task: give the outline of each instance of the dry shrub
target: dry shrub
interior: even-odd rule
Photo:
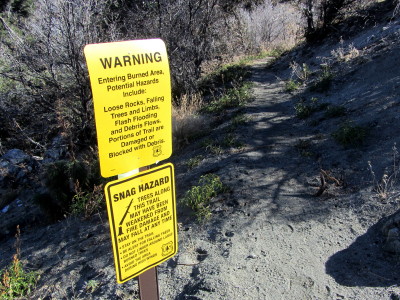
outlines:
[[[242,27],[243,42],[246,46],[246,51],[251,52],[266,49],[268,50],[278,48],[283,48],[288,49],[294,46],[302,35],[302,26],[301,13],[299,13],[299,9],[289,3],[282,3],[279,5],[270,0],[265,0],[263,4],[256,7],[252,10],[241,9],[239,12],[239,17]]]
[[[331,54],[334,59],[339,62],[348,62],[356,58],[360,55],[360,51],[356,48],[355,48],[353,43],[350,44],[346,46],[344,42],[341,38],[340,42],[340,46],[338,48],[331,51]]]
[[[190,140],[194,138],[202,135],[207,132],[210,127],[210,121],[204,116],[199,114],[200,108],[201,110],[203,104],[203,100],[200,94],[185,94],[180,97],[179,105],[174,105],[172,114],[173,122],[173,135],[174,145],[176,149],[179,149],[186,144],[189,144]]]
[[[82,144],[94,142],[93,129],[94,122],[92,110],[91,93],[83,55],[83,47],[89,43],[115,40],[119,37],[112,24],[106,24],[110,17],[110,5],[112,0],[77,0],[73,1],[55,0],[37,0],[28,18],[17,18],[13,15],[6,17],[0,16],[0,92],[5,94],[0,106],[4,107],[7,114],[12,108],[18,111],[15,118],[29,134],[32,139],[43,145],[50,140],[49,131],[54,135],[68,123],[71,142],[75,144]],[[1,89],[6,78],[7,89]],[[49,124],[44,128],[40,128],[38,124]],[[58,130],[53,129],[56,125]]]

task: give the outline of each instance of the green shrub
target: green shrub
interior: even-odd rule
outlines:
[[[301,83],[292,79],[288,80],[285,84],[285,91],[291,93],[292,93],[300,88],[301,84]]]
[[[301,155],[301,156],[306,157],[312,157],[316,154],[310,149],[312,148],[312,144],[310,140],[306,140],[300,139],[295,145],[295,146]]]
[[[313,97],[310,101],[308,101],[303,99],[298,102],[295,106],[296,116],[301,119],[305,119],[309,117],[315,112],[320,111],[326,108],[329,105],[326,103],[318,103],[318,98]]]
[[[13,258],[13,260],[9,267],[0,271],[0,299],[3,300],[13,299],[29,295],[33,289],[34,289],[39,278],[38,272],[29,272],[24,269],[21,262],[16,254]]]
[[[332,135],[337,142],[345,147],[356,147],[360,146],[364,143],[368,133],[367,128],[361,126],[355,125],[354,125],[350,122],[346,122],[341,125],[338,130],[335,131]]]
[[[199,185],[193,187],[188,191],[186,193],[181,202],[192,209],[198,221],[206,220],[210,218],[211,216],[210,202],[212,198],[225,191],[227,189],[223,184],[218,176],[214,174],[207,174],[200,177]]]
[[[321,67],[322,68],[321,73],[316,82],[312,85],[310,89],[313,91],[321,92],[326,92],[331,86],[333,77],[333,73],[332,73],[329,65],[327,64],[322,64]]]
[[[204,106],[203,111],[207,113],[219,113],[227,109],[232,108],[240,107],[250,100],[251,96],[251,87],[252,87],[251,83],[244,83],[244,84],[229,89],[220,97],[211,101],[210,103]]]
[[[84,287],[85,285],[85,291],[89,294],[93,293],[100,287],[101,283],[98,281],[94,279],[90,279],[92,280],[86,281]]]
[[[79,185],[78,181],[75,186],[75,194],[72,199],[72,202],[69,209],[72,215],[78,215],[83,214],[85,218],[90,216],[104,208],[104,206],[103,185],[94,186],[91,192],[82,190]]]
[[[15,299],[21,297],[28,296],[35,287],[38,280],[39,280],[40,276],[38,272],[28,271],[24,269],[21,261],[20,260],[20,247],[21,243],[20,236],[20,229],[17,225],[16,242],[16,252],[11,263],[7,268],[0,270],[0,300],[8,300]]]
[[[231,120],[232,126],[236,127],[242,125],[246,124],[250,119],[250,117],[243,114],[238,114]]]
[[[222,141],[222,146],[226,148],[239,148],[243,147],[243,145],[239,140],[238,142],[237,136],[231,133],[230,133],[226,135],[225,135],[223,140]]]
[[[193,168],[197,167],[204,158],[202,155],[198,155],[194,157],[189,159],[186,163],[186,164],[189,169],[193,169]]]

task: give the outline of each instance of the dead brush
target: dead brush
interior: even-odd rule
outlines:
[[[392,148],[392,158],[393,162],[391,168],[386,168],[380,180],[378,180],[373,169],[372,165],[370,161],[368,161],[368,165],[372,178],[372,182],[374,187],[373,190],[377,196],[382,202],[389,201],[396,198],[400,196],[400,192],[396,188],[398,181],[398,175],[400,171],[400,165],[397,163],[398,159],[398,151],[395,142]]]
[[[178,104],[174,105],[172,113],[173,123],[173,139],[175,148],[180,149],[185,145],[189,144],[191,139],[201,135],[205,133],[208,129],[211,123],[203,116],[199,112],[203,105],[203,100],[200,94],[193,94],[189,95],[185,94],[179,99]]]
[[[299,80],[305,84],[309,79],[311,75],[311,71],[307,64],[305,63],[304,63],[301,65],[294,61],[290,63],[291,73],[291,78],[295,77]]]

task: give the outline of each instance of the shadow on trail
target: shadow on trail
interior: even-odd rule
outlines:
[[[221,156],[218,162],[218,169],[213,169],[233,191],[231,197],[237,201],[240,210],[245,208],[246,213],[254,217],[260,214],[266,215],[267,218],[275,218],[292,222],[303,221],[310,219],[323,219],[335,208],[334,199],[321,199],[312,196],[318,187],[311,187],[308,182],[314,178],[319,178],[319,170],[321,166],[319,159],[327,150],[342,151],[330,138],[319,142],[319,148],[315,150],[311,142],[309,150],[315,152],[310,158],[301,154],[296,146],[301,140],[309,139],[312,135],[310,127],[295,116],[294,104],[298,96],[290,95],[284,91],[284,83],[271,71],[264,66],[258,65],[252,68],[252,81],[256,83],[254,102],[249,103],[243,111],[250,119],[247,123],[238,127],[236,133],[246,146],[241,151]],[[212,136],[216,140],[225,134],[223,129],[216,129]],[[199,176],[196,172],[205,173],[209,170],[201,167],[191,174]],[[328,162],[324,168],[331,169],[331,162]],[[211,164],[207,167],[211,169]]]
[[[400,274],[399,270],[400,264],[398,257],[389,255],[382,250],[382,235],[380,232],[382,225],[387,218],[383,218],[377,223],[368,229],[366,233],[359,237],[347,248],[331,256],[325,265],[327,274],[333,277],[338,284],[350,287],[360,286],[367,287],[386,287],[399,284],[400,280]]]

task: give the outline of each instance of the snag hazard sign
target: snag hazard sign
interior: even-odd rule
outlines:
[[[105,190],[115,264],[118,282],[122,283],[136,276],[170,258],[177,253],[177,229],[174,173],[173,164],[168,164],[140,173],[135,176],[114,181],[107,184]]]
[[[99,153],[101,173],[104,178],[125,173],[131,170],[150,165],[170,157],[172,153],[172,123],[171,84],[168,58],[164,42],[159,39],[150,39],[86,45],[84,50],[90,77],[93,98]]]

